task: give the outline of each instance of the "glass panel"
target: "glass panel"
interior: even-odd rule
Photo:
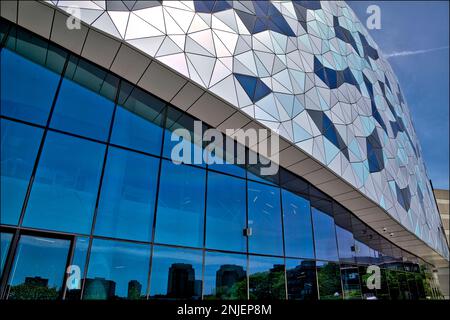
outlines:
[[[145,298],[148,279],[150,249],[150,245],[137,244],[125,242],[113,241],[94,239],[92,245],[88,269],[87,278],[84,283],[84,290],[83,299],[128,299],[132,300]]]
[[[200,165],[201,166],[205,166],[205,162],[203,158],[203,148],[205,144],[202,139],[202,134],[208,127],[202,123],[195,131],[195,119],[181,111],[168,107],[167,111],[166,126],[164,133],[164,139],[163,156],[170,159],[176,160],[186,159],[183,163]],[[190,140],[184,138],[173,132],[178,129],[184,129],[188,131]],[[180,146],[185,146],[185,148],[180,149]],[[172,141],[172,133],[173,135],[174,141]],[[174,152],[174,157],[172,157],[172,152]]]
[[[0,235],[0,259],[1,257],[0,266],[0,275],[2,275],[3,271],[4,264],[6,263],[6,260],[9,248],[12,240],[13,234],[11,233],[7,233],[1,232]]]
[[[281,258],[266,257],[258,256],[249,256],[249,296],[251,300],[282,300],[286,299],[285,272],[284,260]]]
[[[361,291],[362,299],[367,300],[374,300],[378,299],[376,289],[369,289],[368,284],[369,277],[373,274],[371,273],[367,273],[367,266],[359,266],[358,269],[359,276],[361,284]],[[345,291],[345,287],[344,276],[343,274],[344,291]],[[342,268],[340,272],[343,272]]]
[[[339,268],[339,264],[328,262],[317,261],[317,274],[319,289],[319,296],[321,300],[331,300],[342,299],[342,292],[340,272]]]
[[[209,300],[216,299],[225,300],[236,299],[247,300],[247,279],[246,275],[247,263],[247,259],[245,255],[231,254],[227,254],[212,252],[206,252],[205,259],[204,290],[204,299]]]
[[[312,231],[311,214],[310,205],[309,201],[302,197],[285,190],[282,190],[283,211],[285,244],[286,256],[308,258],[314,258],[314,252]]]
[[[225,135],[222,135],[223,141],[222,149],[220,148],[220,144],[218,144],[214,141],[207,144],[207,150],[210,150],[217,146],[217,153],[213,153],[212,151],[208,151],[208,159],[209,163],[208,168],[217,171],[240,177],[244,178],[246,177],[245,162],[245,148],[241,151],[242,149],[237,147],[237,144],[235,140]],[[228,162],[227,158],[233,159],[232,163]],[[211,163],[213,161],[212,158],[214,158],[216,162]]]
[[[156,222],[156,227],[155,242],[199,247],[203,246],[203,228],[204,216],[206,175],[205,170],[185,165],[177,165],[169,161],[163,160],[162,165]]]
[[[273,174],[267,175],[262,175],[262,168],[267,168],[271,166],[271,162],[264,156],[260,155],[253,151],[248,149],[248,163],[247,170],[247,178],[259,182],[270,184],[275,186],[279,184],[279,171]]]
[[[201,299],[202,285],[202,251],[196,250],[182,249],[158,246],[154,246],[152,261],[152,265],[150,290],[150,298],[156,299],[160,298],[165,299],[192,299],[197,300]]]
[[[376,294],[378,299],[383,300],[390,300],[390,296],[389,292],[388,283],[387,274],[385,269],[381,269],[381,277],[380,282],[381,288],[376,290]]]
[[[32,61],[53,71],[58,74],[61,74],[68,54],[65,50],[51,44],[46,40],[36,36],[36,34],[19,27],[13,25],[10,32],[5,47],[19,54],[27,59]],[[39,83],[34,84],[39,86]]]
[[[334,203],[333,207],[334,211],[334,219],[336,227],[336,231],[338,247],[339,255],[340,262],[351,264],[356,263],[355,254],[355,244],[352,232],[351,215],[347,210],[338,204]]]
[[[114,105],[114,98],[117,85],[118,79],[83,60],[73,59],[69,63],[68,68],[60,89],[50,125],[54,128],[99,140],[106,141],[108,137]]]
[[[120,104],[116,111],[111,139],[111,143],[160,156],[163,130],[164,110],[165,104],[156,98],[135,87],[130,88],[132,85],[126,84],[122,86],[119,99]]]
[[[8,299],[21,300],[54,300],[60,298],[70,245],[70,240],[55,239],[32,236],[21,236],[19,242],[10,280],[8,294]]]
[[[33,127],[2,119],[0,121],[1,143],[1,196],[0,201],[1,205],[0,220],[2,224],[6,224],[17,225],[21,212],[30,179],[42,136],[43,130]]]
[[[286,259],[286,274],[287,282],[288,300],[318,300],[317,289],[316,270],[316,266],[315,261],[309,260],[302,260]]]
[[[248,226],[252,229],[252,233],[249,239],[249,251],[253,253],[271,254],[278,255],[283,255],[282,230],[280,200],[280,189],[266,185],[249,181],[248,184]]]
[[[361,289],[358,268],[354,266],[341,265],[341,274],[343,290],[344,295],[344,299],[348,300],[361,299]]]
[[[52,132],[48,132],[31,192],[24,221],[25,226],[69,232],[89,234],[91,229],[93,215],[104,156],[105,146],[100,144]]]
[[[151,242],[155,201],[156,187],[159,164],[159,159],[132,152],[112,147],[109,150],[104,174],[95,228],[95,234],[109,237],[131,239]]]
[[[65,299],[68,300],[80,300],[81,298],[82,276],[83,278],[85,267],[87,254],[89,243],[89,237],[77,237],[76,239],[73,256],[71,264],[71,272],[68,278],[67,285],[67,289]]]
[[[1,115],[35,123],[42,125],[46,124],[58,84],[60,79],[60,75],[5,48],[1,53],[1,80],[1,86],[0,90],[1,94]]]
[[[411,298],[411,293],[408,284],[406,274],[405,272],[397,272],[397,280],[398,278],[400,292],[403,298],[403,299],[410,300]]]
[[[313,223],[314,229],[314,235],[316,255],[317,259],[321,259],[334,261],[338,261],[338,256],[336,240],[335,227],[333,217],[315,208],[312,208]]]
[[[206,229],[206,247],[224,250],[246,252],[246,238],[243,233],[246,226],[246,184],[245,180],[212,172],[208,172],[208,181]]]

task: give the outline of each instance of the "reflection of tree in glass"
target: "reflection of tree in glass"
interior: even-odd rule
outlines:
[[[323,300],[341,299],[341,284],[339,268],[336,264],[328,263],[318,268],[318,278],[320,299]]]
[[[38,276],[33,277],[25,277],[24,283],[17,285],[11,287],[8,299],[17,300],[56,300],[59,296],[59,291],[57,287],[53,287],[49,288],[48,285],[49,280]]]
[[[285,287],[285,280],[284,265],[274,265],[274,267],[268,271],[260,272],[250,275],[249,280],[249,289],[250,299],[285,299],[286,294]]]

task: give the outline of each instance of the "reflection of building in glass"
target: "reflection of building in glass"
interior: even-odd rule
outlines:
[[[226,264],[228,265],[221,265],[219,269],[216,273],[216,292],[219,292],[221,287],[226,287],[230,288],[236,283],[242,280],[246,275],[246,274],[242,266],[236,265]]]
[[[201,296],[201,280],[195,280],[195,270],[190,264],[178,263],[173,263],[169,269],[167,296],[169,297],[184,298],[188,298],[197,297]]]
[[[128,296],[127,294],[128,299],[136,299],[140,298],[142,289],[142,286],[140,282],[136,280],[130,280],[128,284]]]
[[[84,297],[87,299],[110,299],[115,297],[116,284],[114,281],[105,279],[105,278],[96,277],[93,279],[86,279],[84,284],[85,288],[85,292]]]
[[[41,287],[47,287],[48,285],[48,279],[42,278],[40,276],[36,276],[34,277],[27,277],[26,276],[24,284],[29,285]]]

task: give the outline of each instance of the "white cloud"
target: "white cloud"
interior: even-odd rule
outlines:
[[[404,56],[414,55],[432,52],[447,49],[449,49],[449,46],[445,46],[441,47],[426,49],[410,51],[402,51],[389,53],[384,55],[385,58],[389,58],[393,57]]]

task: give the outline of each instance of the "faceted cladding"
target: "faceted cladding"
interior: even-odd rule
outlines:
[[[281,1],[47,1],[73,15],[73,6],[80,8],[79,15],[84,22],[124,41],[142,51],[212,92],[276,132],[321,162],[382,207],[395,219],[437,251],[448,258],[449,253],[440,229],[441,224],[413,126],[397,80],[389,64],[379,53],[376,45],[348,6],[343,2]]]

